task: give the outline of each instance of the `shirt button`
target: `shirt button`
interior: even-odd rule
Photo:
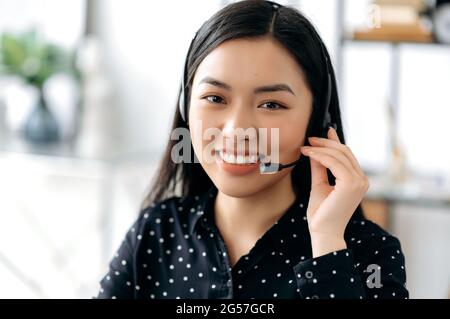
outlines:
[[[318,299],[320,298],[316,295],[314,295],[310,298],[314,299]]]
[[[310,279],[314,276],[313,275],[312,271],[306,271],[305,275],[306,277],[306,278]]]
[[[232,286],[232,281],[230,280],[227,281],[227,286],[230,287]]]

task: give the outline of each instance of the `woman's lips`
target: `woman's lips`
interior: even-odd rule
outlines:
[[[228,153],[225,153],[221,151],[216,151],[215,157],[221,168],[227,172],[236,175],[245,175],[250,173],[259,168],[260,164],[260,159],[258,155],[249,155],[245,156],[241,155],[232,155]]]

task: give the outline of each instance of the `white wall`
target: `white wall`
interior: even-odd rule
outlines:
[[[431,208],[427,207],[415,207],[411,205],[397,205],[393,208],[392,221],[393,227],[392,232],[399,237],[406,260],[407,284],[411,298],[450,298],[450,250],[448,246],[450,242],[450,212],[448,208],[442,207]]]
[[[169,135],[169,128],[175,108],[176,98],[179,88],[184,60],[190,41],[202,22],[219,9],[219,1],[157,1],[119,0],[113,1],[99,0],[100,12],[99,22],[101,38],[104,42],[110,74],[115,86],[120,117],[123,121],[124,142],[134,144],[136,148],[147,147],[160,151],[165,144]]]
[[[0,0],[0,32],[9,31],[22,31],[34,26],[38,27],[48,39],[66,47],[73,47],[79,39],[83,29],[84,5],[84,0],[59,1],[57,0]]]

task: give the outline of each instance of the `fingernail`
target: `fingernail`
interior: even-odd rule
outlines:
[[[331,123],[329,126],[329,129],[331,129],[335,132],[337,132],[336,125],[335,123]]]

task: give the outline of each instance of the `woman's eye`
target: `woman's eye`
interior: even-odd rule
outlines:
[[[223,101],[223,99],[219,96],[214,95],[210,95],[203,98],[212,103],[222,103]]]
[[[279,109],[284,109],[285,107],[277,103],[273,102],[267,102],[263,104],[260,107],[272,110]]]

